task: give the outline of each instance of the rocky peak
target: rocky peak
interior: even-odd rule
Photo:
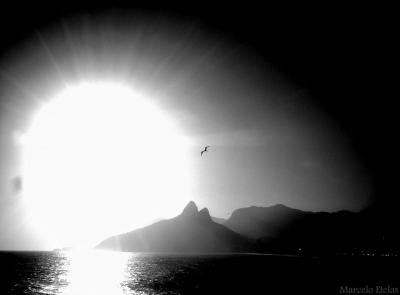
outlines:
[[[211,217],[209,213],[209,210],[207,208],[203,208],[203,209],[199,211],[199,219],[203,221],[212,221]]]
[[[185,207],[181,214],[181,216],[190,217],[196,216],[198,213],[198,209],[196,205],[193,201],[190,201]]]

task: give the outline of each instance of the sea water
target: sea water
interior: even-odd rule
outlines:
[[[144,253],[127,253],[96,251],[60,251],[58,252],[0,252],[0,294],[68,294],[81,295],[153,294],[301,294],[305,292],[309,294],[339,294],[341,288],[362,286],[369,284],[375,288],[375,285],[390,284],[395,288],[397,275],[389,271],[390,263],[396,265],[399,261],[354,260],[350,261],[338,259],[323,261],[319,259],[271,255],[231,254],[196,255]]]

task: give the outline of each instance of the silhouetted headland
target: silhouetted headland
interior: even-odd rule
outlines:
[[[233,231],[222,225],[212,221],[207,207],[199,211],[196,205],[192,200],[184,209],[180,215],[170,219],[157,222],[149,226],[126,233],[108,238],[100,243],[96,248],[133,252],[186,252],[191,253],[195,252],[199,253],[220,252],[244,252],[251,248],[252,242],[247,238]]]
[[[302,255],[346,255],[353,256],[366,255],[377,256],[398,255],[399,243],[393,223],[389,217],[392,213],[388,211],[384,211],[380,208],[370,207],[360,212],[341,211],[332,213],[322,212],[309,212],[290,208],[280,204],[269,207],[254,207],[236,209],[227,220],[211,217],[207,207],[199,211],[195,203],[190,201],[180,215],[170,219],[160,221],[146,227],[134,230],[130,232],[111,237],[101,242],[96,248],[130,252],[212,253],[219,252],[276,253]]]

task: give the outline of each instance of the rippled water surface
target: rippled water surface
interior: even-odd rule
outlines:
[[[209,284],[216,271],[220,271],[224,264],[232,259],[233,255],[172,255],[125,253],[95,251],[77,252],[72,251],[68,252],[9,252],[1,253],[2,259],[7,261],[9,266],[6,291],[10,294],[103,294],[111,295],[116,294],[179,294],[196,292],[202,284]]]
[[[0,252],[0,294],[94,294],[98,295],[137,294],[301,294],[339,294],[340,286],[362,286],[366,284],[398,284],[397,273],[390,271],[398,264],[398,260],[353,260],[333,259],[327,260],[267,255],[176,255],[125,253],[94,251],[80,252]]]

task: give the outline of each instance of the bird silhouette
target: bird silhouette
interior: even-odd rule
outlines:
[[[206,146],[202,152],[201,150],[201,155],[202,157],[203,153],[208,151],[208,148],[211,146]]]

